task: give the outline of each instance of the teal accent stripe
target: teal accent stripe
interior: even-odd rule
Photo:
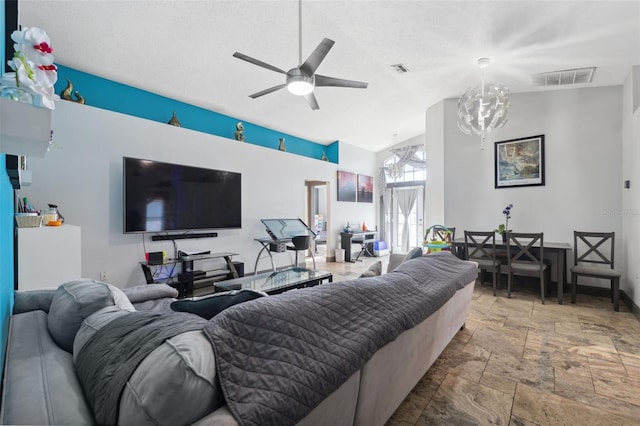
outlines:
[[[275,149],[279,148],[279,138],[284,138],[287,152],[318,159],[325,153],[330,162],[338,163],[339,140],[327,146],[270,129],[232,117],[172,99],[57,64],[58,70],[58,80],[55,86],[55,93],[60,94],[67,85],[67,79],[71,81],[76,91],[85,98],[87,105],[167,124],[175,111],[181,127],[227,138],[234,139],[237,121],[242,121],[244,126],[245,143],[249,143]]]
[[[14,192],[8,176],[6,172],[6,156],[0,153],[0,254],[0,294],[0,360],[4,363],[6,352],[10,317],[13,309],[14,295],[14,213]],[[0,378],[2,377],[3,369],[0,373]]]
[[[13,311],[14,295],[14,206],[14,192],[6,171],[6,158],[5,154],[0,154],[0,271],[0,365],[4,366],[7,344],[10,317]],[[0,0],[0,57],[4,63],[5,30],[5,0]],[[3,375],[4,368],[0,372],[0,383]],[[0,68],[0,77],[4,69],[4,64]]]
[[[0,39],[0,60],[2,61],[0,64],[0,78],[3,74],[5,69],[5,33],[6,29],[5,20],[5,0],[0,0],[0,26],[1,30]]]

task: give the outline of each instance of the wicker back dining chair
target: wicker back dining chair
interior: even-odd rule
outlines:
[[[610,280],[611,288],[611,298],[613,305],[615,311],[619,311],[619,284],[621,273],[615,269],[614,258],[615,232],[590,232],[574,231],[574,266],[570,268],[572,281],[571,286],[571,300],[574,304],[576,300],[577,282],[578,276],[583,276]]]
[[[541,302],[545,305],[545,295],[550,279],[550,267],[543,261],[544,251],[544,242],[543,233],[519,233],[507,232],[507,250],[508,266],[509,270],[508,275],[508,297],[511,298],[511,291],[513,283],[513,276],[516,275],[538,277],[540,281]]]
[[[496,259],[495,240],[495,231],[464,231],[465,245],[465,256],[466,260],[477,262],[480,273],[481,285],[484,280],[484,271],[490,271],[493,275],[493,295],[496,296],[496,288],[500,286],[500,276],[501,262]]]

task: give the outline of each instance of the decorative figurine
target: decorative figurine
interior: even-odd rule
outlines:
[[[75,102],[81,104],[85,104],[85,98],[80,95],[78,91],[74,91],[73,88],[74,87],[72,82],[67,78],[68,83],[66,87],[61,93],[61,98],[65,100]],[[72,93],[75,97],[75,99],[72,98]]]
[[[172,117],[172,118],[166,123],[177,127],[181,127],[181,124],[177,117],[177,115],[175,111],[174,110]]]
[[[245,141],[244,136],[243,131],[244,133],[244,127],[242,122],[238,122],[236,125],[236,131],[234,134],[234,136],[235,140],[240,141]]]
[[[322,153],[321,160],[324,161],[328,162],[329,160],[324,151]]]
[[[285,138],[279,138],[279,145],[278,149],[281,151],[287,152],[286,151]]]

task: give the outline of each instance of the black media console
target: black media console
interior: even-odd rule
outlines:
[[[180,298],[206,294],[214,292],[213,282],[228,279],[238,278],[244,275],[244,264],[241,262],[235,262],[230,259],[238,253],[222,252],[219,253],[206,253],[190,255],[182,253],[177,259],[167,259],[160,265],[142,262],[143,268],[158,267],[164,265],[179,264],[181,268],[180,273],[164,282],[176,288],[179,292]],[[194,269],[194,262],[214,259],[223,258],[226,263],[226,268],[219,268],[204,270]],[[195,294],[197,289],[203,291],[196,292],[201,294]]]

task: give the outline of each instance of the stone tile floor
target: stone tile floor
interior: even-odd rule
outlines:
[[[386,425],[581,425],[640,425],[640,323],[622,302],[619,312],[614,312],[609,299],[579,294],[575,306],[565,294],[565,305],[558,305],[555,299],[548,299],[545,305],[541,304],[538,293],[531,289],[515,287],[509,300],[504,289],[494,298],[491,288],[477,281],[466,328],[460,331],[390,419]],[[362,263],[326,263],[317,257],[318,269],[333,271],[334,282],[354,278],[376,261],[381,260],[386,271],[387,258],[364,258]]]

